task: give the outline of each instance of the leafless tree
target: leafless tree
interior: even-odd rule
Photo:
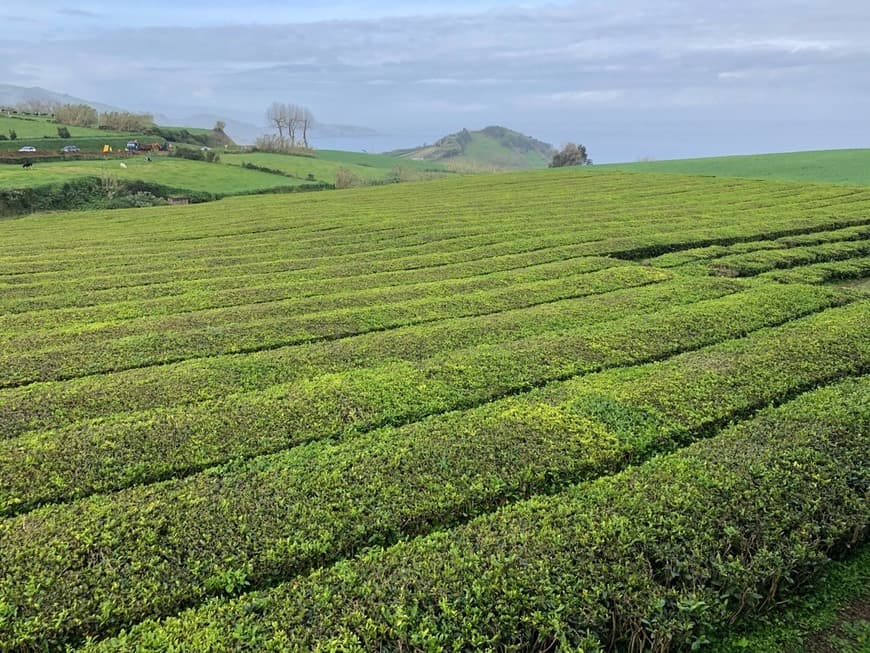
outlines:
[[[313,126],[315,121],[313,114],[307,107],[302,107],[302,113],[300,122],[302,133],[302,141],[303,147],[307,148],[309,147],[308,132]]]
[[[16,108],[21,112],[42,115],[51,115],[59,104],[59,103],[55,101],[34,97],[30,97],[21,102],[19,102]]]
[[[279,138],[282,144],[285,140],[285,130],[288,147],[295,147],[297,143],[297,134],[301,129],[302,135],[302,143],[304,147],[308,147],[308,132],[313,124],[313,115],[307,107],[289,103],[273,102],[266,112],[266,118],[269,124],[277,129]]]
[[[278,102],[273,102],[267,110],[266,113],[266,118],[270,125],[273,125],[278,131],[280,140],[284,142],[284,131],[287,126],[287,110],[286,105]]]
[[[105,128],[120,131],[125,131],[134,132],[143,130],[152,126],[154,122],[154,118],[152,114],[146,113],[135,113],[123,111],[117,112],[106,112],[99,115],[99,125]]]
[[[68,125],[87,127],[95,127],[98,123],[98,112],[92,107],[85,104],[65,104],[57,107],[54,112],[54,118],[57,123]]]

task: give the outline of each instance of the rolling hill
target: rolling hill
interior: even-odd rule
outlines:
[[[731,177],[739,177],[825,183],[870,185],[870,149],[841,149],[837,150],[810,151],[673,160],[649,161],[601,165],[597,168],[626,170],[642,172],[656,172]]]
[[[469,131],[465,129],[442,138],[432,145],[424,145],[417,148],[387,152],[388,155],[419,161],[435,161],[443,163],[455,169],[473,171],[545,168],[551,161],[554,151],[551,145],[506,128],[498,126],[490,126],[478,131]]]
[[[119,107],[83,99],[75,96],[38,87],[26,87],[8,84],[0,83],[0,107],[11,107],[23,102],[33,99],[52,103],[69,104],[85,104],[91,106],[101,112],[112,111],[124,111]]]

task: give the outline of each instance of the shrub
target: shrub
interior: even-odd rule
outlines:
[[[337,169],[336,174],[335,187],[338,189],[343,189],[361,185],[361,179],[352,171],[348,168],[343,166]]]

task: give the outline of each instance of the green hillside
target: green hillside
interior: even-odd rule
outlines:
[[[504,127],[491,126],[479,131],[469,131],[464,129],[457,133],[446,136],[432,145],[427,145],[412,149],[392,152],[387,154],[414,161],[436,161],[444,163],[452,169],[466,171],[481,171],[546,168],[552,159],[554,152],[552,146]]]
[[[870,149],[846,149],[838,150],[815,151],[675,160],[611,164],[597,167],[646,172],[657,172],[765,179],[774,179],[826,183],[870,185]]]
[[[86,152],[100,152],[104,144],[109,144],[116,150],[123,149],[128,140],[137,139],[142,143],[161,142],[168,139],[174,142],[187,143],[198,146],[205,145],[219,147],[233,142],[225,135],[208,129],[160,126],[151,131],[129,132],[59,124],[48,117],[22,114],[8,114],[0,113],[0,137],[0,152],[13,152],[26,145],[36,147],[39,153],[55,152],[69,144],[74,144]],[[70,138],[59,138],[58,127],[66,127],[70,134]],[[13,130],[18,138],[10,140],[10,134]]]
[[[310,155],[296,155],[256,152],[221,154],[221,163],[239,166],[253,166],[278,171],[301,180],[335,184],[338,170],[343,169],[358,179],[361,184],[384,182],[416,180],[438,176],[442,176],[448,172],[443,164],[435,162],[414,161],[382,155],[328,150],[316,150]]]
[[[162,185],[179,190],[200,191],[223,195],[230,195],[271,189],[283,186],[297,186],[305,182],[299,180],[252,170],[168,157],[154,157],[148,162],[143,155],[126,159],[86,160],[62,162],[41,162],[27,171],[19,166],[0,165],[0,189],[34,187],[45,184],[61,183],[83,177],[109,177],[124,181],[138,180]],[[121,168],[122,162],[127,168]]]
[[[189,651],[640,650],[700,650],[741,633],[802,594],[833,557],[847,560],[868,538],[870,467],[870,294],[849,284],[870,278],[870,188],[560,168],[538,172],[462,176],[324,193],[239,197],[190,206],[32,215],[0,224],[0,651]],[[202,164],[228,173],[249,172],[232,165]]]

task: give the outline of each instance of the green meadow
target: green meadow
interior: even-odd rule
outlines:
[[[405,160],[383,155],[327,150],[315,150],[312,155],[293,155],[257,152],[221,154],[221,163],[237,166],[251,165],[280,172],[298,179],[331,184],[335,184],[338,171],[342,169],[348,172],[362,184],[415,180],[439,176],[448,173],[443,165],[436,163]]]
[[[833,150],[734,156],[612,164],[603,165],[599,167],[641,172],[656,172],[727,177],[739,177],[839,184],[870,185],[870,149]]]
[[[31,169],[23,169],[19,166],[0,165],[0,189],[32,187],[48,184],[65,182],[76,178],[91,177],[109,178],[121,181],[143,181],[182,191],[200,191],[222,195],[240,194],[301,185],[304,181],[258,171],[160,156],[153,156],[150,162],[142,154],[124,159],[86,160],[55,162],[36,162]]]

